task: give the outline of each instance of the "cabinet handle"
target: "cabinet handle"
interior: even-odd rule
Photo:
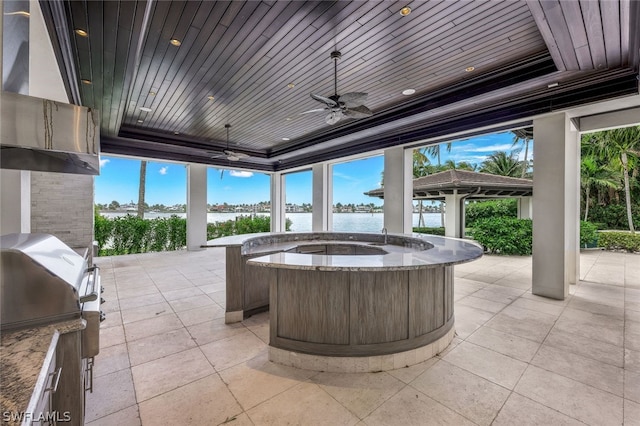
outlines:
[[[87,391],[91,393],[93,392],[93,373],[94,361],[94,357],[92,357],[87,359],[87,366],[85,374],[86,376],[85,388],[85,392]]]
[[[58,369],[48,375],[51,377],[56,377],[51,380],[51,386],[45,389],[45,391],[51,391],[51,393],[55,393],[57,391],[61,375],[62,367],[59,367]]]

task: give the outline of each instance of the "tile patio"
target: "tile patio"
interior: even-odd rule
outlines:
[[[238,324],[224,325],[224,249],[211,249],[199,252],[173,252],[98,258],[106,302],[103,306],[108,318],[101,325],[101,352],[95,364],[94,393],[87,396],[87,425],[276,425],[287,424],[314,425],[443,425],[552,425],[640,425],[640,255],[589,251],[581,254],[581,283],[571,287],[571,296],[562,302],[531,295],[531,257],[489,256],[455,268],[456,338],[446,350],[425,363],[386,372],[359,374],[337,374],[306,371],[273,364],[267,358],[269,313],[258,314]]]

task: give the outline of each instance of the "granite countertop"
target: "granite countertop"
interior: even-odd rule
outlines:
[[[54,354],[59,335],[84,329],[86,325],[85,319],[76,319],[37,327],[15,330],[3,331],[0,340],[0,404],[3,412],[17,413],[24,412],[36,407],[29,407],[30,399],[35,390],[43,389],[47,384],[46,369],[42,368]]]
[[[248,234],[221,238],[210,241],[203,247],[242,246],[242,254],[256,254],[265,253],[265,255],[247,260],[252,264],[266,267],[307,270],[347,270],[351,271],[396,270],[408,270],[451,265],[468,262],[481,257],[483,253],[483,248],[471,241],[467,240],[420,234],[388,234],[388,244],[384,244],[382,234],[351,233],[316,233],[270,233]],[[339,255],[290,253],[284,252],[301,245],[312,245],[332,244],[353,244],[365,246],[369,245],[384,250],[387,254],[349,255]]]

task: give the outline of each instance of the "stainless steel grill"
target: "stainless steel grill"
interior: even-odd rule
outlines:
[[[99,268],[89,265],[89,259],[80,255],[54,236],[43,234],[9,234],[0,237],[0,329],[6,330],[46,324],[81,317],[86,320],[87,324],[82,337],[82,358],[91,358],[99,353],[99,323],[105,316],[100,312],[101,290]]]

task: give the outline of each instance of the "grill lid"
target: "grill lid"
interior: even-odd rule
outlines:
[[[1,317],[0,326],[4,329],[50,322],[60,319],[76,317],[80,315],[80,301],[81,287],[85,286],[87,271],[87,261],[57,238],[47,234],[9,234],[0,237],[0,285]]]

